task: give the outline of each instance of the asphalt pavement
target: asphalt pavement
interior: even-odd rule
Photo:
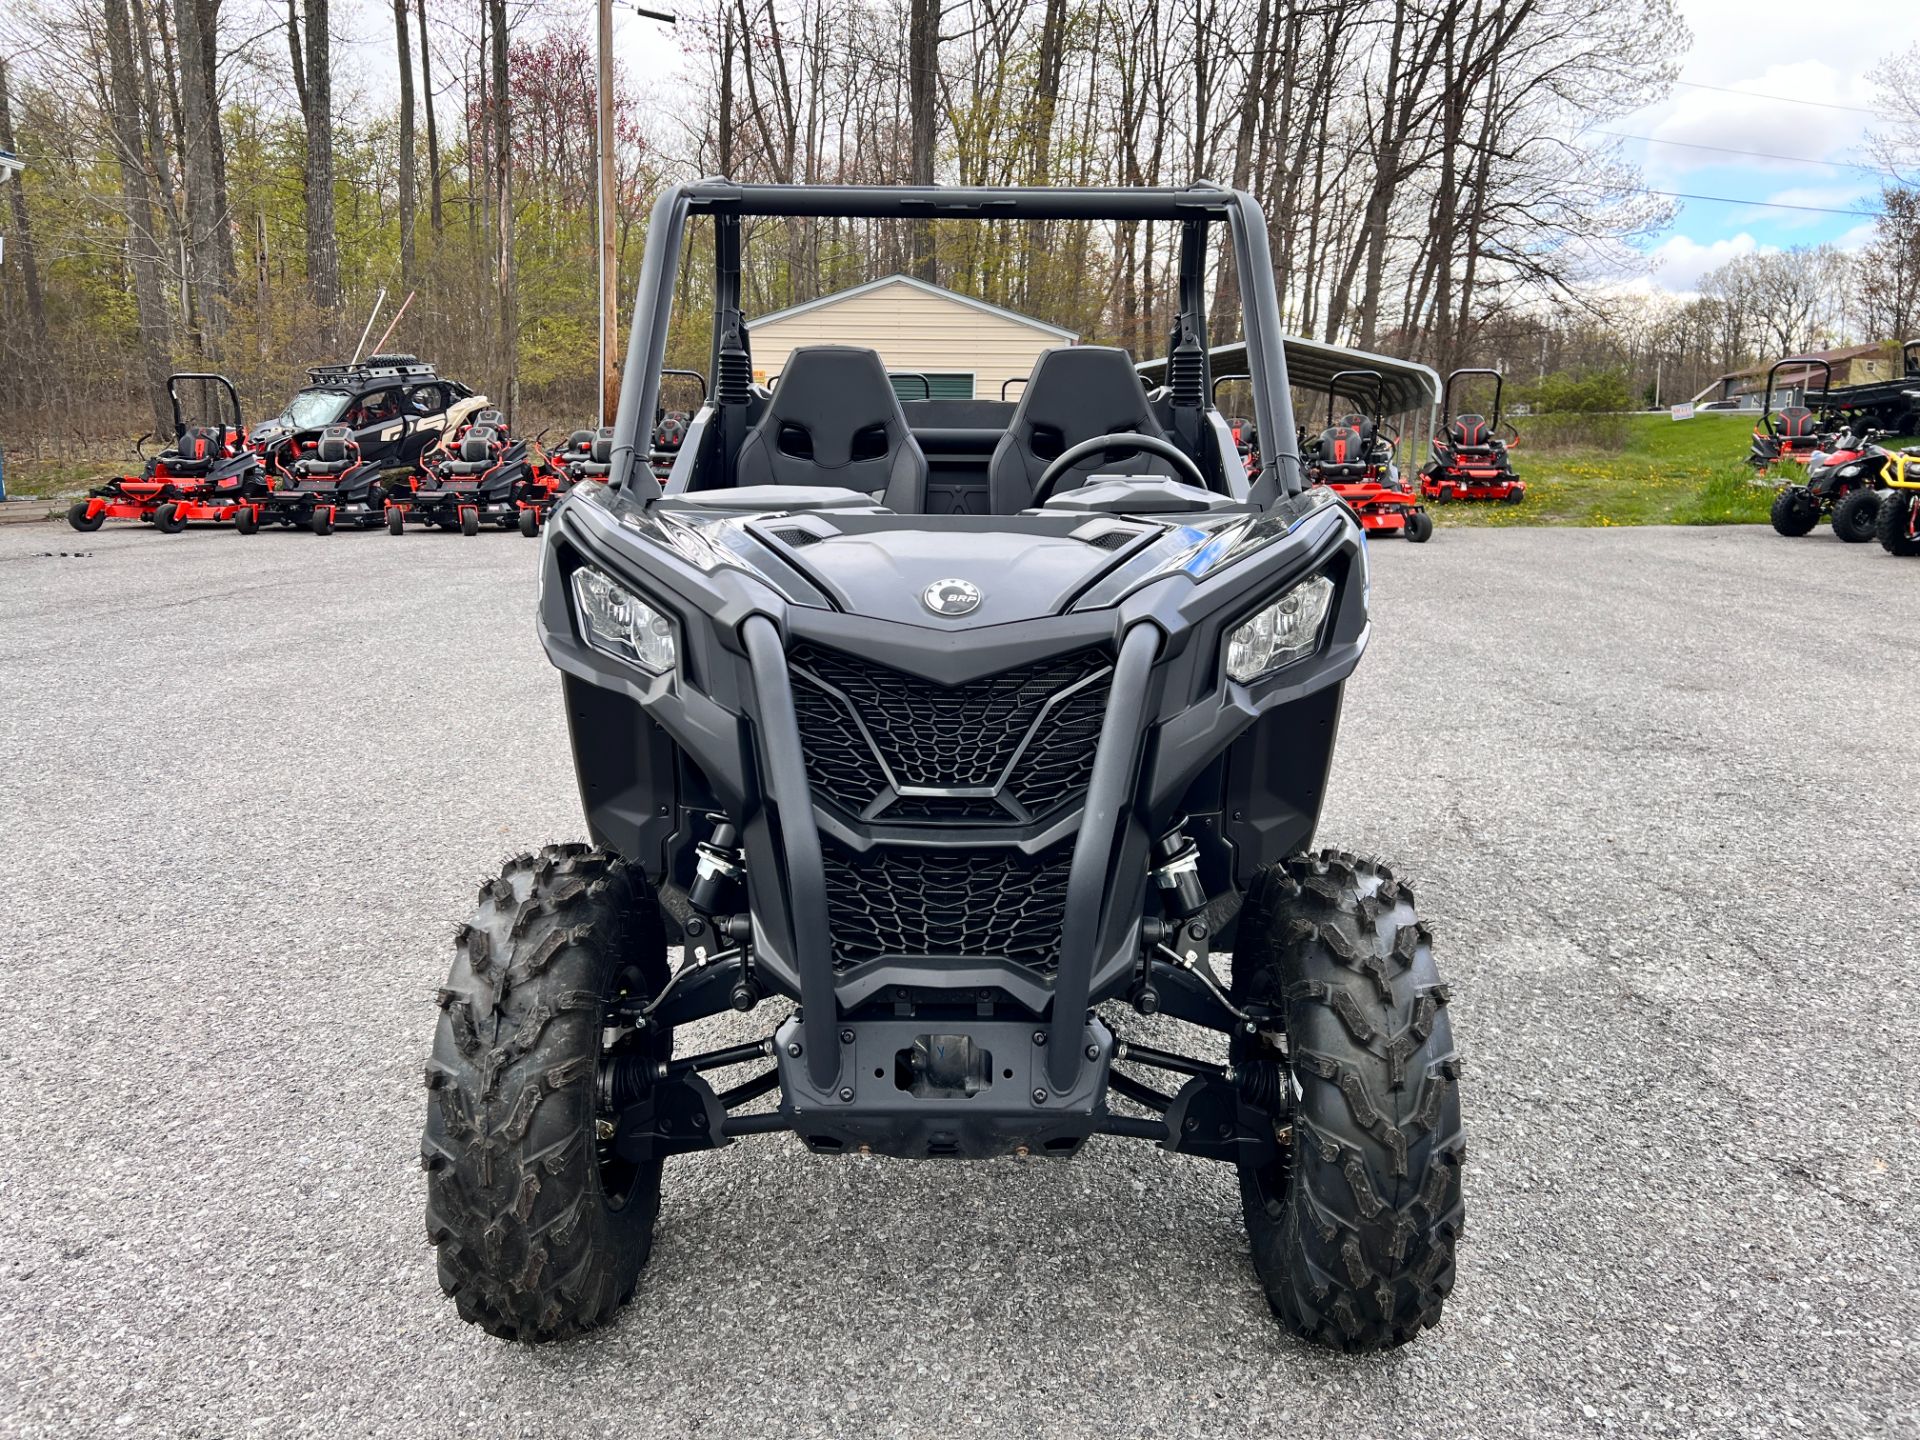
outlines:
[[[1764,530],[1468,530],[1374,547],[1375,642],[1351,688],[1322,840],[1391,858],[1433,921],[1464,1065],[1468,1226],[1445,1323],[1397,1353],[1347,1358],[1302,1346],[1272,1324],[1251,1273],[1230,1172],[1106,1137],[1071,1162],[922,1163],[810,1156],[783,1136],[670,1162],[654,1260],[617,1324],[586,1339],[536,1350],[461,1325],[435,1284],[416,1152],[433,997],[478,880],[510,853],[582,834],[557,684],[531,628],[535,547],[517,536],[159,534],[30,525],[0,531],[0,1433],[55,1436],[665,1435],[1862,1436],[1920,1435],[1920,562]],[[760,1034],[760,1017],[710,1022],[693,1044]]]

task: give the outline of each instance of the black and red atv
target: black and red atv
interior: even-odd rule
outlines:
[[[1399,535],[1414,543],[1424,543],[1433,533],[1433,522],[1410,487],[1401,478],[1393,457],[1400,437],[1384,416],[1384,378],[1375,370],[1340,371],[1329,381],[1327,423],[1319,438],[1301,445],[1308,483],[1327,486],[1353,510],[1369,538]],[[1342,394],[1367,406],[1367,413],[1347,413],[1335,419],[1335,405]]]
[[[310,529],[317,535],[330,535],[338,524],[370,529],[383,522],[385,491],[381,483],[382,465],[364,458],[350,428],[345,424],[325,427],[314,440],[293,442],[293,459],[281,472],[272,492],[247,512],[236,517],[236,529],[250,534],[265,522]]]
[[[560,482],[553,468],[523,439],[514,437],[499,410],[482,410],[444,446],[426,453],[408,488],[388,494],[384,507],[389,533],[401,535],[409,521],[476,535],[485,523],[504,529],[520,528],[528,536],[538,534],[540,520],[559,492]]]
[[[1515,505],[1525,500],[1526,486],[1513,469],[1510,452],[1519,444],[1518,431],[1502,418],[1503,377],[1497,369],[1463,368],[1450,373],[1443,388],[1441,414],[1454,415],[1444,430],[1431,436],[1432,458],[1420,471],[1420,491],[1425,498],[1438,502],[1483,500]],[[1452,413],[1451,392],[1456,381],[1473,376],[1491,377],[1494,383],[1491,417],[1474,412]]]
[[[131,519],[149,523],[164,533],[178,533],[191,521],[228,521],[269,492],[270,482],[262,457],[250,443],[236,389],[225,376],[184,371],[168,377],[167,386],[176,425],[173,446],[147,460],[140,475],[114,478],[71,506],[66,517],[74,530],[96,532],[107,519]],[[208,392],[224,393],[226,405],[212,404],[213,423],[190,426],[185,422],[180,394],[180,382],[199,382]]]
[[[1831,386],[1832,367],[1827,361],[1813,357],[1787,357],[1776,362],[1768,371],[1760,421],[1752,435],[1748,463],[1764,475],[1782,461],[1808,462],[1817,451],[1830,449],[1839,427],[1838,417],[1830,413],[1824,401]],[[1775,410],[1773,399],[1779,372],[1788,367],[1801,367],[1799,402]],[[1816,398],[1810,382],[1815,369],[1822,372],[1818,407],[1802,403]]]
[[[1875,539],[1881,498],[1889,465],[1889,452],[1876,443],[1886,434],[1854,423],[1830,439],[1830,448],[1824,447],[1809,455],[1806,482],[1782,486],[1771,507],[1771,521],[1778,534],[1789,537],[1805,536],[1817,526],[1823,515],[1831,517],[1834,534],[1847,543],[1865,543]]]

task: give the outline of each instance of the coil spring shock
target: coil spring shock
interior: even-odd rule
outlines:
[[[1286,1067],[1277,1060],[1249,1060],[1236,1067],[1239,1088],[1249,1103],[1276,1115],[1282,1115],[1288,1107],[1290,1088]]]

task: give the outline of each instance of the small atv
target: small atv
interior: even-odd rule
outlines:
[[[1497,369],[1471,368],[1450,372],[1443,387],[1441,414],[1452,415],[1451,393],[1455,383],[1464,377],[1485,376],[1494,379],[1492,417],[1470,412],[1455,415],[1443,431],[1430,437],[1433,458],[1420,471],[1420,490],[1425,499],[1443,503],[1459,500],[1520,504],[1525,498],[1526,486],[1513,469],[1510,452],[1519,445],[1518,431],[1502,418],[1503,376]]]
[[[1827,361],[1813,357],[1788,357],[1773,363],[1768,372],[1760,420],[1752,434],[1748,463],[1764,476],[1784,460],[1806,464],[1816,452],[1831,448],[1839,427],[1839,417],[1803,403],[1774,409],[1773,397],[1779,372],[1789,366],[1800,367],[1802,399],[1813,399],[1809,378],[1816,368],[1824,374],[1819,394],[1823,403],[1831,385],[1832,366]]]
[[[1339,371],[1328,384],[1327,425],[1317,440],[1301,444],[1309,483],[1328,487],[1352,508],[1369,537],[1403,536],[1412,543],[1424,543],[1433,534],[1433,521],[1400,475],[1393,457],[1400,438],[1384,417],[1384,378],[1376,370]],[[1335,407],[1341,395],[1349,392],[1369,405],[1366,413],[1348,413],[1335,420]]]
[[[1776,494],[1770,516],[1774,529],[1783,536],[1798,537],[1812,532],[1824,514],[1831,517],[1834,534],[1847,543],[1865,543],[1875,538],[1882,487],[1891,456],[1878,442],[1886,433],[1850,425],[1831,439],[1831,448],[1818,449],[1809,456],[1805,483],[1784,485]]]
[[[150,523],[162,533],[178,533],[191,521],[227,521],[267,494],[271,484],[262,457],[249,440],[235,386],[225,376],[184,371],[168,377],[167,386],[176,427],[173,445],[148,460],[140,475],[111,480],[68,508],[67,521],[76,531],[97,531],[107,519],[132,519]],[[185,421],[180,392],[181,382],[196,382],[207,388],[202,393],[223,393],[226,404],[213,406],[215,423],[189,426]]]
[[[1208,387],[1209,245],[1223,236],[1241,285],[1260,434],[1295,433],[1267,224],[1252,196],[1207,185],[1161,189],[767,187],[716,180],[666,187],[648,231],[608,482],[578,485],[554,508],[541,548],[537,627],[560,676],[589,841],[551,844],[487,877],[457,938],[426,1068],[426,1232],[459,1315],[502,1338],[551,1341],[607,1323],[640,1286],[667,1177],[692,1156],[765,1134],[791,1135],[813,1156],[1045,1162],[1128,1143],[1232,1169],[1252,1260],[1243,1277],[1292,1333],[1347,1352],[1396,1347],[1438,1322],[1454,1280],[1465,1150],[1448,1000],[1411,887],[1383,863],[1315,842],[1346,683],[1369,641],[1368,547],[1356,512],[1280,452],[1251,480]],[[1148,395],[1126,350],[1079,344],[1044,351],[986,454],[982,511],[944,512],[922,443],[876,351],[842,344],[794,350],[772,391],[755,384],[741,288],[743,234],[755,216],[817,215],[912,224],[937,205],[942,225],[1159,222],[1181,238],[1165,391]],[[690,222],[712,262],[714,388],[663,487],[646,454]],[[772,1013],[748,1040],[706,1050],[686,1043],[696,1021]],[[1214,1192],[1181,1168],[1155,1167],[1171,1214],[1199,1213]],[[1028,1224],[1007,1238],[1095,1288],[1093,1269]],[[1159,1043],[1173,1025],[1196,1027],[1216,1048]]]
[[[536,453],[526,440],[515,438],[500,411],[489,409],[478,412],[447,446],[428,452],[408,488],[388,494],[385,511],[389,532],[401,536],[409,520],[476,536],[484,523],[537,535],[541,518],[560,490],[560,478],[542,455]]]
[[[251,533],[264,522],[311,529],[314,534],[326,537],[340,524],[362,529],[377,527],[384,520],[385,510],[381,465],[363,458],[348,426],[326,426],[312,442],[295,442],[293,459],[268,497],[235,523],[242,533]]]
[[[1904,557],[1920,556],[1920,447],[1908,447],[1891,456],[1884,474],[1887,488],[1881,498],[1877,520],[1877,537],[1883,548],[1893,555]]]

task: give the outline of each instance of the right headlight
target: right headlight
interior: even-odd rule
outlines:
[[[1315,575],[1298,584],[1229,633],[1224,667],[1229,678],[1244,684],[1314,652],[1333,599],[1334,583],[1324,575]]]
[[[665,674],[674,668],[678,654],[673,622],[631,590],[591,565],[581,565],[572,575],[571,584],[585,640],[596,650],[630,663],[651,674]]]

